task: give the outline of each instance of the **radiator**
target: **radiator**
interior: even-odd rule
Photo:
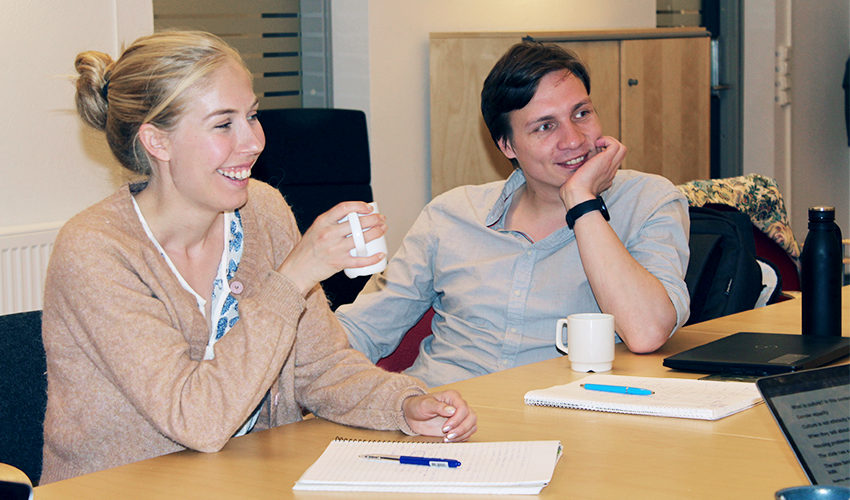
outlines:
[[[5,228],[0,228],[0,315],[41,309],[43,305],[43,294],[47,265],[55,238],[62,223],[51,223]]]

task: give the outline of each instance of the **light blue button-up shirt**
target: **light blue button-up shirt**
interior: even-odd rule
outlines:
[[[417,360],[405,373],[420,378],[431,387],[559,356],[554,344],[556,320],[574,313],[600,311],[582,267],[573,230],[564,227],[535,243],[519,232],[504,230],[504,217],[516,191],[526,183],[522,170],[516,170],[506,181],[457,188],[435,198],[423,210],[385,271],[373,277],[353,304],[341,306],[335,314],[348,331],[351,344],[374,362],[394,352],[404,335],[431,306],[435,309],[431,335],[422,342]],[[602,194],[611,216],[610,224],[633,257],[663,283],[677,312],[678,329],[688,318],[689,298],[684,279],[689,254],[688,245],[689,221],[686,199],[666,178],[630,171],[619,171],[611,188]]]

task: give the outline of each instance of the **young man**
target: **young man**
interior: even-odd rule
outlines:
[[[591,98],[589,73],[575,55],[556,46],[525,42],[512,47],[491,70],[482,90],[482,114],[495,142],[517,169],[506,181],[457,188],[435,198],[424,209],[384,273],[374,277],[353,304],[341,307],[336,315],[347,329],[351,345],[375,361],[393,352],[406,332],[432,306],[436,312],[431,335],[423,341],[416,363],[406,372],[434,386],[558,356],[554,343],[555,320],[573,313],[602,311],[614,315],[617,335],[635,353],[656,351],[689,316],[689,296],[683,279],[688,262],[688,211],[686,198],[664,177],[619,169],[627,149],[612,137],[603,136]]]

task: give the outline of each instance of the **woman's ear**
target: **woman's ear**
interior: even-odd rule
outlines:
[[[157,160],[165,162],[170,161],[170,153],[169,149],[170,143],[168,134],[150,123],[146,123],[140,126],[139,133],[139,139],[148,154]]]

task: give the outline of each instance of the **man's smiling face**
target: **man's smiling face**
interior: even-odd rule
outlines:
[[[558,190],[596,151],[595,142],[601,135],[601,126],[590,98],[581,80],[566,70],[550,72],[542,78],[532,99],[526,106],[510,113],[511,138],[500,142],[500,149],[510,159],[516,158],[529,184],[536,184],[540,187],[550,186]]]

